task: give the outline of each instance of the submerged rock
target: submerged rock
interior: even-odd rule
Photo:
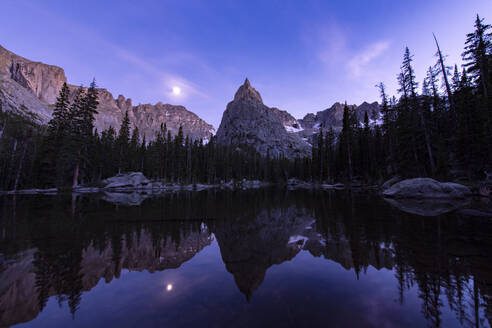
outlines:
[[[142,193],[135,192],[131,193],[115,192],[106,192],[102,198],[102,199],[110,203],[119,205],[132,206],[140,206],[143,202],[145,200],[151,195]]]
[[[150,181],[140,172],[129,172],[127,173],[119,174],[113,177],[103,180],[103,184],[105,185],[105,188],[112,188],[133,187],[135,188],[149,184]]]
[[[404,212],[421,216],[436,216],[457,210],[469,204],[469,201],[465,199],[402,199],[396,199],[384,198],[385,201],[389,203],[393,206]]]
[[[396,183],[386,190],[382,191],[385,197],[398,198],[433,199],[459,199],[471,195],[471,190],[467,187],[459,184],[448,182],[440,182],[430,178],[416,178],[412,179],[409,179]]]
[[[341,183],[337,183],[335,184],[322,184],[321,183],[320,188],[325,189],[344,189],[345,187],[345,185]]]

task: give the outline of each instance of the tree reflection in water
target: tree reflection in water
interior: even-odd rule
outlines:
[[[79,196],[72,202],[71,196],[29,196],[0,198],[2,218],[0,222],[0,251],[4,258],[0,268],[0,326],[30,321],[45,307],[50,297],[55,297],[60,305],[66,302],[73,316],[83,301],[82,292],[91,290],[103,278],[108,283],[121,275],[122,270],[155,272],[179,267],[216,239],[226,270],[232,274],[239,290],[250,300],[261,285],[270,266],[292,260],[301,251],[336,262],[345,268],[353,271],[357,279],[370,268],[393,270],[399,293],[398,300],[404,307],[406,291],[416,285],[421,303],[421,312],[431,326],[442,326],[442,309],[446,304],[454,313],[462,326],[490,326],[492,317],[492,223],[486,218],[473,218],[451,213],[435,217],[421,217],[400,211],[373,195],[341,192],[282,191],[262,189],[253,191],[211,191],[170,194],[148,198],[139,206],[114,205],[97,196]]]

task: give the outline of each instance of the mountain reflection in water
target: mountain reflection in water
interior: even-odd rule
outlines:
[[[330,323],[342,326],[457,326],[488,327],[492,322],[492,223],[489,219],[450,213],[434,217],[423,217],[400,211],[376,196],[328,191],[290,191],[261,189],[242,191],[209,191],[168,194],[143,200],[140,206],[115,205],[103,196],[21,196],[0,198],[0,328],[24,322],[29,326],[84,326],[88,325],[151,326],[166,324],[170,326],[253,326],[273,324],[279,327],[325,325]],[[233,277],[235,292],[224,273]],[[92,309],[91,315],[82,315],[84,307]],[[107,303],[109,292],[119,296]],[[118,323],[108,309],[118,312]],[[62,317],[64,312],[71,315],[69,319]],[[50,306],[53,301],[61,306]]]

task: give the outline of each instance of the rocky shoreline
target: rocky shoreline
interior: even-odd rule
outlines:
[[[103,200],[116,205],[131,206],[139,206],[147,199],[167,193],[186,191],[190,192],[214,189],[221,190],[239,190],[256,189],[268,187],[281,187],[291,191],[303,189],[308,190],[352,190],[377,193],[389,204],[400,211],[420,216],[433,217],[455,211],[471,217],[492,217],[491,198],[481,195],[483,182],[472,188],[459,184],[448,182],[441,182],[428,178],[421,178],[409,179],[393,178],[380,185],[346,184],[330,184],[304,181],[296,179],[289,179],[284,183],[278,184],[256,180],[248,180],[232,181],[215,184],[180,184],[149,180],[140,172],[128,172],[103,180],[100,186],[82,186],[67,190],[47,189],[34,189],[0,192],[0,194],[13,195],[54,195],[68,193],[75,195],[91,194],[98,195]],[[479,204],[475,204],[476,196],[481,196]]]
[[[128,172],[103,180],[99,186],[91,186],[83,185],[66,190],[54,188],[42,189],[38,188],[4,191],[0,191],[3,195],[24,194],[55,194],[68,192],[79,193],[122,192],[150,192],[154,193],[184,191],[200,191],[210,189],[252,189],[275,186],[285,187],[289,190],[304,189],[336,190],[353,189],[373,190],[379,192],[384,198],[403,199],[460,199],[475,196],[490,196],[483,194],[481,187],[484,183],[478,183],[471,188],[457,183],[447,182],[441,182],[428,178],[422,178],[406,179],[392,178],[380,185],[369,185],[358,183],[345,184],[341,183],[330,184],[318,182],[305,181],[292,178],[283,183],[275,183],[256,180],[244,180],[224,182],[213,184],[205,184],[199,183],[189,184],[171,183],[161,180],[149,180],[140,172]]]

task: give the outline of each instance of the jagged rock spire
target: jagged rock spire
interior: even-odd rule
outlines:
[[[248,79],[249,78],[246,78],[244,84],[240,86],[234,97],[234,101],[251,101],[263,103],[261,96],[257,90],[252,87]]]
[[[292,118],[288,113],[283,113],[279,110],[270,108],[264,105],[259,92],[252,87],[248,79],[245,79],[244,83],[239,88],[234,97],[233,101],[229,102],[224,113],[218,130],[216,135],[218,143],[232,145],[249,145],[253,147],[263,156],[269,154],[272,158],[281,156],[292,159],[296,157],[303,157],[311,155],[311,149],[309,144],[298,135],[288,133],[283,124],[283,117]]]

